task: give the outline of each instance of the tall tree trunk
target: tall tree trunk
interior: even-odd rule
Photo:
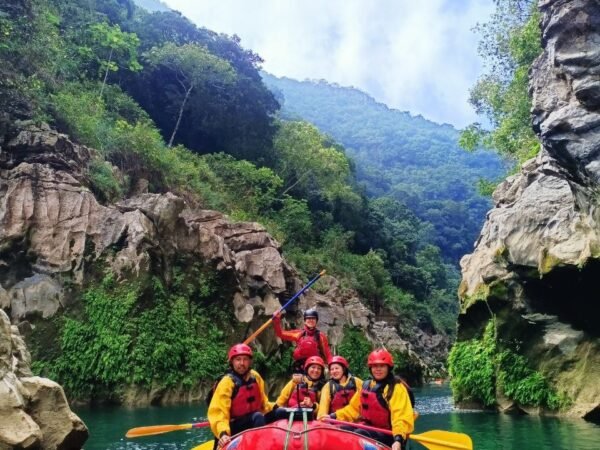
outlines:
[[[102,98],[103,91],[106,84],[107,79],[109,71],[109,66],[112,59],[113,49],[111,48],[108,59],[107,66],[105,74],[101,88],[100,94],[100,98]]]
[[[169,149],[172,145],[177,131],[179,127],[180,123],[183,113],[185,105],[190,95],[193,88],[193,86],[190,86],[187,90],[179,111],[178,118],[176,124],[169,141],[168,145]]]

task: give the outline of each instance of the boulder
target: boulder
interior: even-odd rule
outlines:
[[[35,449],[39,448],[51,450],[68,449],[81,449],[88,436],[88,431],[85,425],[70,409],[62,388],[57,384],[49,379],[31,376],[30,362],[31,358],[16,326],[11,326],[8,316],[0,308],[0,425],[0,448]]]
[[[45,449],[77,449],[82,448],[88,436],[88,429],[78,416],[73,413],[70,409],[62,387],[53,381],[46,378],[34,377],[21,378],[26,404],[26,411],[39,426],[42,434],[41,447]]]

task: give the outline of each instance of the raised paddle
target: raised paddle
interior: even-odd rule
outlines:
[[[408,437],[431,450],[472,450],[473,446],[471,438],[467,434],[438,430],[434,430],[418,434],[412,434]],[[329,418],[324,418],[323,421],[338,425],[345,425],[386,434],[392,435],[392,431],[385,429],[370,426],[357,423],[347,422]]]
[[[131,438],[154,435],[161,434],[173,431],[183,430],[195,428],[201,428],[209,426],[209,422],[207,421],[205,422],[191,423],[176,425],[159,425],[139,427],[133,428],[127,431],[126,436],[127,438]]]
[[[273,316],[278,313],[282,311],[309,288],[322,276],[327,272],[323,269],[318,275],[311,280],[287,302],[274,313]],[[242,342],[247,345],[250,343],[272,323],[273,317],[272,317],[266,322],[247,338]]]

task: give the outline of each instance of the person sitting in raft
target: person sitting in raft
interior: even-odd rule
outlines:
[[[230,368],[217,385],[209,405],[207,414],[211,429],[216,438],[215,447],[222,447],[230,441],[232,436],[244,430],[265,425],[264,415],[273,409],[273,403],[269,402],[268,398],[265,392],[264,380],[257,372],[251,369],[253,353],[251,348],[245,344],[236,344],[231,347],[228,353],[228,357]]]
[[[347,406],[328,415],[329,417],[345,421],[353,421],[363,424],[392,431],[392,435],[347,426],[341,427],[374,439],[386,445],[391,446],[392,450],[405,450],[408,436],[414,429],[414,419],[413,408],[408,391],[404,384],[393,376],[393,369],[394,365],[392,355],[384,349],[378,349],[370,353],[368,360],[368,367],[373,378],[363,382],[362,389],[355,394]]]
[[[321,388],[322,388],[325,382],[324,372],[325,368],[325,364],[323,360],[320,356],[312,356],[306,359],[304,368],[306,375],[294,374],[289,382],[284,387],[275,403],[277,407],[300,408],[312,408],[317,411]],[[289,413],[284,408],[276,409],[275,414],[275,419],[287,418]]]
[[[350,400],[356,392],[361,390],[362,386],[362,380],[350,374],[347,360],[341,356],[333,356],[328,365],[330,378],[323,388],[321,392],[319,403],[318,418],[333,413],[349,404]]]
[[[319,356],[326,361],[330,360],[332,356],[329,346],[326,334],[317,329],[317,325],[319,318],[318,312],[312,308],[304,311],[304,325],[303,329],[296,329],[284,331],[281,326],[281,311],[276,312],[273,316],[273,322],[275,334],[284,341],[288,341],[295,342],[296,346],[293,353],[293,369],[294,373],[302,373],[302,369],[308,357]]]

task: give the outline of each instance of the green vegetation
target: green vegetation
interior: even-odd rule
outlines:
[[[82,296],[84,311],[78,315],[65,315],[60,328],[60,354],[50,359],[41,359],[34,362],[33,370],[60,381],[70,393],[80,398],[111,398],[119,387],[132,384],[144,387],[156,386],[171,387],[180,384],[188,388],[199,380],[211,380],[220,369],[225,370],[226,344],[223,339],[223,334],[213,323],[225,320],[219,306],[211,305],[209,301],[214,289],[206,278],[204,283],[189,278],[190,272],[200,276],[200,269],[196,266],[185,276],[175,274],[174,281],[168,289],[162,281],[154,278],[147,289],[143,289],[139,283],[118,284],[112,275],[106,275],[100,283],[89,288]]]
[[[499,369],[498,376],[498,384],[504,394],[509,398],[513,399],[522,405],[547,407],[549,409],[556,410],[568,405],[569,400],[563,395],[558,394],[551,387],[541,373],[534,371],[528,367],[525,357],[507,349],[500,352],[497,356],[497,361]]]
[[[92,66],[98,65],[98,72],[102,79],[102,84],[99,95],[101,98],[109,73],[112,72],[117,72],[120,67],[125,67],[131,71],[135,72],[141,70],[142,68],[137,59],[137,49],[139,45],[139,40],[135,34],[122,31],[119,25],[110,25],[105,22],[100,22],[90,25],[88,29],[89,35],[89,46],[82,46],[78,47],[79,53],[85,58],[89,58],[92,62]]]
[[[347,326],[344,329],[344,336],[342,341],[338,347],[338,354],[343,355],[348,361],[351,372],[355,375],[364,380],[371,377],[366,363],[369,353],[373,350],[372,345],[358,328]]]
[[[478,193],[476,185],[483,180],[496,180],[505,173],[501,159],[490,151],[484,151],[468,154],[458,146],[459,132],[448,124],[440,125],[409,113],[390,109],[357,89],[341,87],[321,80],[317,82],[279,78],[263,73],[264,82],[282,97],[282,116],[288,119],[301,118],[311,122],[345,147],[349,156],[354,160],[357,181],[365,186],[367,196],[373,199],[393,199],[420,221],[419,227],[425,230],[420,238],[421,243],[433,244],[440,248],[444,261],[456,265],[463,255],[472,251],[472,246],[481,228],[485,214],[490,207],[490,201]]]
[[[255,351],[253,361],[253,368],[259,372],[263,377],[273,379],[287,379],[290,375],[290,371],[293,364],[293,345],[287,345],[278,358],[271,358],[260,351]]]
[[[229,63],[221,58],[213,55],[205,48],[197,44],[186,44],[179,46],[169,42],[158,48],[153,48],[147,53],[146,57],[150,64],[160,67],[172,72],[178,81],[180,86],[178,94],[182,99],[177,114],[177,119],[172,133],[169,139],[168,147],[172,146],[188,100],[193,91],[205,89],[209,86],[227,86],[235,80],[235,73]]]
[[[465,342],[458,342],[454,344],[449,356],[449,372],[452,378],[451,384],[455,400],[462,402],[480,402],[485,406],[491,406],[495,404],[495,370],[494,357],[496,353],[496,345],[494,325],[490,320],[480,340],[475,339]]]
[[[554,410],[560,409],[568,404],[568,399],[563,395],[557,393],[540,372],[535,371],[528,367],[526,358],[510,348],[502,348],[495,333],[495,321],[490,319],[481,338],[455,343],[450,353],[449,360],[449,371],[452,379],[451,383],[454,397],[458,402],[474,402],[490,407],[495,405],[497,388],[505,396],[523,406],[542,407]]]
[[[459,143],[466,149],[473,150],[481,145],[513,158],[521,163],[534,156],[540,149],[539,141],[533,132],[530,118],[531,102],[528,91],[528,73],[534,60],[541,52],[541,34],[538,23],[540,19],[536,0],[496,0],[497,8],[489,23],[481,25],[478,30],[482,36],[479,49],[481,55],[488,67],[488,73],[484,74],[471,91],[470,101],[478,113],[486,118],[492,125],[492,130],[486,130],[478,123],[472,124],[464,130]]]

